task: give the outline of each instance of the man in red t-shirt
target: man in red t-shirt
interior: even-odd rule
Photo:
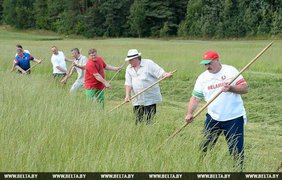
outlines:
[[[106,88],[110,88],[110,86],[109,82],[105,80],[105,78],[104,69],[108,70],[117,71],[121,69],[121,67],[117,67],[106,64],[100,56],[97,56],[97,50],[93,48],[93,49],[88,50],[89,58],[86,64],[85,71],[85,80],[84,84],[86,91],[86,97],[90,98],[91,99],[96,99],[99,94],[98,100],[97,100],[100,104],[103,109],[104,107],[104,90],[103,92],[104,87]]]

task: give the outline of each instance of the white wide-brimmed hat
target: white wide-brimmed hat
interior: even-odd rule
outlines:
[[[126,56],[125,61],[128,61],[137,57],[140,57],[141,56],[141,52],[140,54],[137,49],[131,49],[128,51],[127,58]]]

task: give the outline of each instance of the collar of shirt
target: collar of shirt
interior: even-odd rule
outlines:
[[[143,67],[144,65],[144,61],[141,60],[140,63],[140,67]],[[130,63],[130,68],[133,68],[131,64]]]
[[[77,58],[75,59],[79,61],[80,60],[82,56],[81,55]]]

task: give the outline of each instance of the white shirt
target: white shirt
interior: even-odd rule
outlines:
[[[222,65],[221,69],[218,73],[214,74],[207,71],[203,72],[198,78],[195,85],[192,95],[200,99],[200,98],[204,97],[207,102],[211,100],[214,96],[216,94],[220,91],[224,84],[229,82],[239,73],[238,70],[231,66],[227,65]],[[230,92],[222,92],[208,107],[208,112],[212,118],[218,121],[226,121],[234,119],[241,116],[246,116],[246,113],[241,96],[238,94]],[[241,74],[231,85],[238,85],[246,83]]]
[[[131,93],[132,97],[133,95],[138,93],[149,86],[150,85],[154,83],[160,78],[161,78],[163,74],[165,71],[159,66],[151,60],[147,59],[142,59],[140,63],[140,67],[137,71],[129,64],[126,69],[125,80],[125,85],[133,87]],[[134,98],[132,102],[134,106],[139,105],[147,106],[150,105],[158,103],[162,101],[162,96],[161,96],[159,84],[156,84],[156,85]]]
[[[76,71],[78,74],[77,81],[82,82],[80,83],[84,83],[84,80],[85,70],[82,69],[77,67],[74,67]],[[77,60],[76,58],[74,62],[80,66],[85,66],[87,61],[87,57],[82,55],[81,54]]]
[[[51,58],[51,61],[53,65],[53,74],[58,73],[58,74],[62,74],[66,72],[64,72],[63,72],[56,68],[58,66],[59,66],[65,70],[66,71],[67,71],[67,69],[65,59],[66,59],[64,53],[62,51],[58,51],[58,54],[57,55],[53,54]]]

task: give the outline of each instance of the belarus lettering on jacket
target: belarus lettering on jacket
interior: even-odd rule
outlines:
[[[197,98],[200,99],[204,98],[207,102],[213,98],[221,89],[226,83],[228,83],[239,73],[237,69],[232,66],[226,65],[222,65],[221,70],[217,73],[213,74],[208,71],[203,72],[198,78],[195,85],[192,95]],[[208,107],[208,113],[215,119],[221,121],[229,120],[230,119],[244,115],[245,115],[245,110],[243,106],[243,102],[241,96],[237,94],[230,92],[225,92],[220,94],[220,96],[215,99]],[[231,85],[240,85],[246,83],[246,82],[241,74]]]

